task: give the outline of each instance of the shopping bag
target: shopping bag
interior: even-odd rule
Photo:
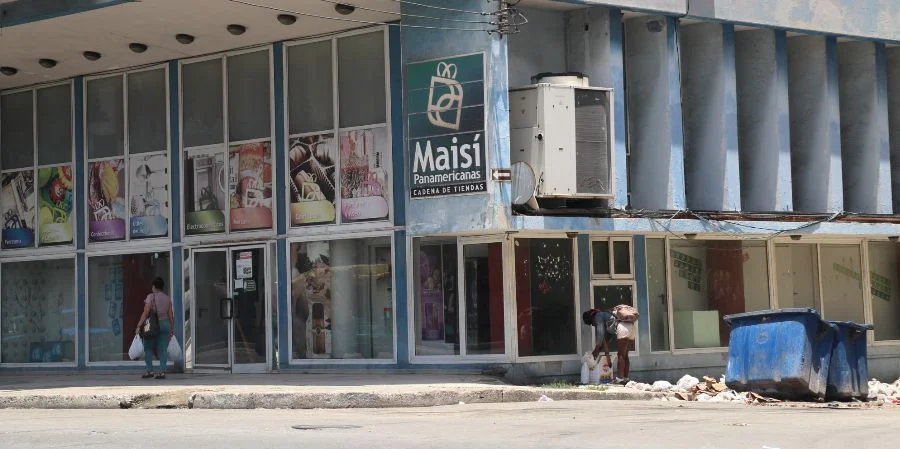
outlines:
[[[182,356],[182,350],[176,338],[172,337],[169,341],[167,352],[169,360],[176,361],[181,360]]]
[[[129,357],[133,360],[138,360],[144,356],[144,346],[142,340],[139,336],[135,336],[131,345],[128,352]]]
[[[586,352],[582,358],[581,379],[580,377],[581,384],[587,385],[587,384],[591,383],[590,378],[592,370],[596,368],[598,362],[593,356],[591,352]]]
[[[611,383],[614,379],[614,373],[612,368],[609,364],[605,357],[601,357],[601,360],[597,367],[598,373],[598,383],[602,384],[606,384]]]

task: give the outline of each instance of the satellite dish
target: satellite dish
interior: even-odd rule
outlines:
[[[512,165],[510,174],[511,178],[511,192],[512,204],[517,205],[523,205],[532,203],[535,195],[536,183],[536,177],[533,168],[526,162],[517,162]]]

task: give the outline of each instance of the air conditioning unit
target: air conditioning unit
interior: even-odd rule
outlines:
[[[536,181],[534,196],[539,199],[544,198],[610,199],[614,198],[613,104],[612,89],[606,88],[590,87],[585,76],[549,75],[532,79],[536,84],[510,90],[511,163],[525,162],[533,169]]]

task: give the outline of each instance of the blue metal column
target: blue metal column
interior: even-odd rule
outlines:
[[[289,201],[285,196],[276,201],[276,230],[279,237],[276,248],[276,263],[278,323],[276,333],[278,349],[278,369],[288,368],[291,355],[289,350],[290,330],[290,320],[288,302],[288,285],[290,281],[290,274],[288,264],[288,246],[285,239],[287,230],[287,205]],[[275,130],[274,143],[274,152],[276,172],[275,181],[275,191],[282,195],[287,195],[287,177],[285,164],[286,144],[285,137],[287,133],[286,124],[286,96],[284,86],[284,43],[278,42],[273,46]]]
[[[73,104],[74,108],[74,132],[75,154],[74,169],[77,198],[74,203],[76,213],[75,232],[76,258],[75,262],[76,272],[76,302],[78,323],[77,328],[77,365],[80,370],[86,368],[87,358],[87,345],[88,334],[86,314],[87,308],[87,300],[86,257],[85,253],[86,205],[81,204],[86,197],[86,187],[84,129],[84,77],[78,76],[73,80],[74,88]]]
[[[579,317],[581,313],[593,307],[591,287],[591,257],[590,236],[586,234],[581,234],[576,238],[577,252],[577,265],[579,293],[578,309],[576,311]],[[577,326],[581,333],[581,347],[579,353],[592,350],[595,343],[592,343],[593,333],[591,327],[582,325],[580,319],[577,322]]]
[[[408,274],[407,255],[407,235],[405,231],[394,231],[394,280],[395,284],[394,305],[394,315],[396,334],[396,342],[397,366],[402,368],[410,365],[409,361],[414,349],[409,346],[408,324],[413,315],[408,307],[408,299],[407,278]]]
[[[644,236],[637,235],[633,237],[633,245],[634,265],[636,288],[636,306],[642,319],[638,319],[639,348],[639,352],[643,354],[649,354],[651,350],[650,319],[650,313],[648,293],[647,275],[646,241]]]
[[[181,243],[181,202],[182,198],[181,183],[180,118],[179,97],[180,75],[178,61],[169,61],[168,66],[169,127],[169,157],[171,170],[170,177],[170,202],[172,206],[170,215],[172,246],[170,259],[172,264],[172,274],[170,291],[174,310],[178,311],[175,318],[175,336],[184,351],[186,347],[184,336],[184,303],[183,299],[184,289],[183,285],[184,259]],[[183,370],[183,360],[175,362],[176,370]]]

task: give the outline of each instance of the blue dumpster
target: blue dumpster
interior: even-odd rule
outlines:
[[[825,399],[826,388],[833,343],[835,338],[835,326],[822,320],[817,310],[806,308],[788,309],[768,310],[731,315],[723,318],[731,327],[728,362],[725,377],[726,386],[738,391],[749,391],[770,397],[784,399]]]
[[[833,347],[827,383],[826,399],[844,401],[853,399],[868,400],[868,392],[867,345],[866,331],[874,329],[874,325],[831,321],[837,330]]]

